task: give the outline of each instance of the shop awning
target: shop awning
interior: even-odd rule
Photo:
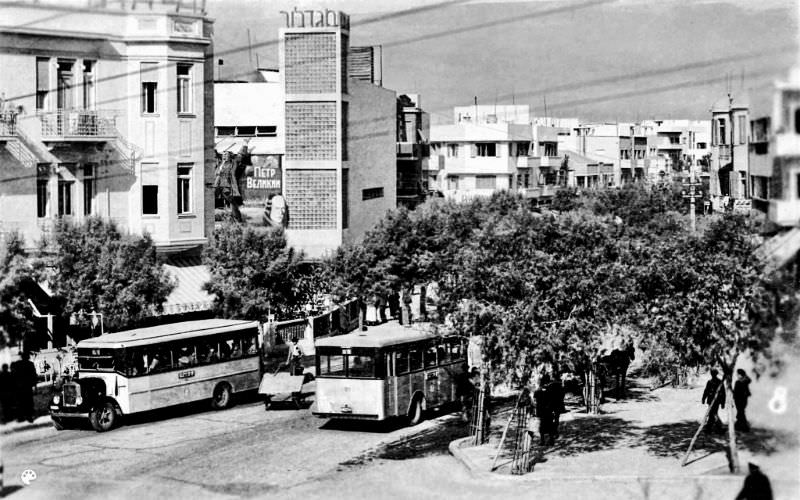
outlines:
[[[164,304],[163,315],[177,314],[195,311],[210,310],[213,304],[214,296],[203,290],[203,285],[210,280],[210,273],[207,267],[202,264],[200,257],[172,257],[164,265],[165,270],[176,280],[176,287],[167,298]]]

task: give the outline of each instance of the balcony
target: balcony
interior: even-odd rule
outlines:
[[[397,142],[396,153],[398,158],[409,159],[418,159],[428,157],[430,154],[430,150],[429,145],[409,142]]]
[[[16,130],[17,114],[14,112],[10,112],[0,112],[0,138],[9,137],[14,137],[16,134]]]
[[[544,167],[546,168],[550,167],[555,168],[560,167],[562,159],[560,156],[536,156],[530,157],[529,166],[532,167]]]
[[[58,110],[51,112],[43,112],[38,114],[41,124],[41,131],[42,139],[49,142],[56,141],[72,142],[77,141],[106,141],[114,139],[119,135],[116,126],[116,117],[120,112],[105,110]]]
[[[718,152],[719,162],[727,162],[731,160],[731,145],[723,144],[725,145],[717,145],[716,147]]]

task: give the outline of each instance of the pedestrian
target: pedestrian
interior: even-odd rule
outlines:
[[[540,445],[545,446],[553,443],[554,439],[553,427],[554,421],[554,417],[553,398],[549,390],[550,376],[546,373],[541,376],[539,387],[534,391],[533,396],[535,404],[536,415],[539,420],[539,427]]]
[[[20,354],[20,359],[11,364],[11,375],[14,382],[14,386],[16,403],[16,415],[19,422],[26,420],[33,423],[34,417],[34,410],[33,397],[38,379],[38,377],[34,363],[30,361],[30,357],[28,352],[24,351]]]
[[[737,369],[737,379],[734,385],[733,392],[734,403],[737,411],[736,416],[735,429],[745,432],[749,432],[750,426],[745,413],[745,409],[747,405],[748,399],[751,394],[749,388],[751,380],[742,368]]]
[[[13,389],[14,384],[12,376],[9,370],[9,365],[4,363],[0,372],[0,407],[2,407],[3,423],[6,423],[12,420],[14,412],[13,409],[14,394]]]
[[[707,382],[701,401],[704,404],[708,404],[710,408],[704,431],[709,432],[722,429],[722,424],[718,415],[718,409],[725,406],[725,395],[724,388],[721,386],[722,382],[718,377],[718,372],[715,368],[710,371],[711,379]]]
[[[475,387],[472,382],[469,371],[468,363],[463,363],[461,367],[461,371],[455,376],[456,396],[461,408],[462,421],[469,422],[473,396],[474,396]]]
[[[302,374],[302,367],[301,362],[303,354],[298,341],[297,337],[292,337],[288,346],[289,347],[286,365],[289,369],[291,375],[297,375]]]
[[[554,443],[559,436],[560,415],[566,412],[564,401],[564,390],[563,385],[559,377],[554,377],[554,380],[548,385],[547,390],[551,399],[551,406],[553,414],[553,422],[551,428],[551,441]]]
[[[749,472],[744,481],[742,489],[737,496],[735,500],[772,500],[773,498],[770,482],[768,478],[755,463],[748,463]]]

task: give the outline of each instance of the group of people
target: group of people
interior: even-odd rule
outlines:
[[[724,428],[718,414],[719,407],[724,408],[726,400],[725,389],[716,369],[711,369],[710,374],[711,378],[706,385],[702,397],[701,403],[706,404],[710,407],[704,428],[706,432],[720,431]],[[733,387],[733,397],[736,410],[736,419],[734,429],[747,433],[750,429],[750,425],[746,417],[745,410],[751,394],[749,388],[751,380],[743,369],[736,369],[736,380]]]
[[[11,364],[10,369],[8,364],[3,364],[0,373],[0,406],[2,406],[3,424],[13,420],[33,422],[34,418],[34,403],[33,398],[38,381],[38,375],[34,364],[30,359],[29,353],[22,352],[19,359]]]

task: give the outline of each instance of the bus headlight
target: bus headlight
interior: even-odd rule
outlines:
[[[60,395],[57,394],[53,396],[52,403],[55,405],[59,405],[61,400]]]
[[[76,405],[80,406],[81,405],[83,401],[81,396],[77,396],[76,399]]]

